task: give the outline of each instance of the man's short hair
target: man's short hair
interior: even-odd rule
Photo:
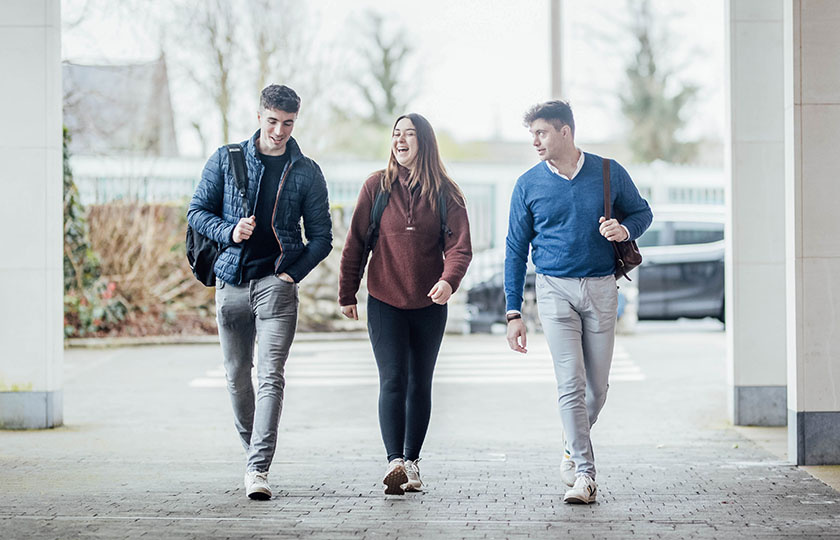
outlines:
[[[558,130],[564,125],[569,125],[573,136],[575,129],[573,113],[569,103],[561,100],[553,100],[535,105],[528,110],[524,116],[524,123],[527,128],[537,119],[544,119]]]
[[[268,109],[275,110],[279,110],[290,113],[299,113],[301,100],[294,90],[284,85],[271,84],[261,91],[260,108],[264,110]]]

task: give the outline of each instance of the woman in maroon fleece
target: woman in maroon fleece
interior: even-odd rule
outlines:
[[[379,191],[390,191],[389,201],[381,217],[378,239],[372,252],[368,270],[368,329],[380,377],[379,414],[380,426],[389,464],[383,481],[386,495],[422,490],[417,462],[430,419],[432,377],[447,318],[447,301],[460,284],[472,257],[469,226],[463,193],[446,172],[441,160],[433,129],[425,118],[416,113],[398,117],[392,132],[391,155],[386,168],[373,174],[365,181],[357,202],[341,259],[339,298],[342,313],[349,318],[358,319],[356,294],[359,288],[365,248],[365,237],[370,221],[371,209]],[[447,203],[446,223],[451,233],[442,234],[439,204],[441,190],[445,195]]]

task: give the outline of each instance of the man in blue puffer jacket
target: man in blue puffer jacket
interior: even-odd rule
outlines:
[[[298,284],[332,249],[332,237],[327,186],[321,170],[313,160],[304,156],[291,134],[300,108],[300,97],[289,87],[271,84],[262,91],[258,115],[260,128],[249,140],[242,142],[248,179],[247,203],[252,215],[245,215],[227,150],[222,146],[209,158],[188,210],[189,224],[201,234],[220,243],[221,251],[215,264],[217,320],[228,388],[233,405],[235,425],[247,454],[245,481],[246,494],[253,499],[269,499],[272,494],[266,478],[274,455],[285,384],[284,367],[296,329],[298,305]],[[256,398],[251,378],[255,340],[259,342],[257,367],[258,387]],[[302,217],[307,243],[303,242],[301,234]]]

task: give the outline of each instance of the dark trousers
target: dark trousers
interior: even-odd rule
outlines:
[[[447,319],[447,306],[434,304],[421,309],[399,309],[369,296],[368,303],[368,329],[378,368],[380,381],[379,410],[380,427],[389,461],[398,458],[417,460],[427,431],[431,413],[431,395],[433,374]]]

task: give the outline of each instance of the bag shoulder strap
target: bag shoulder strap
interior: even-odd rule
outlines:
[[[389,201],[390,196],[390,192],[377,189],[376,195],[374,201],[371,211],[370,218],[370,225],[372,229],[378,231],[378,230],[382,215]]]
[[[240,144],[234,143],[225,145],[230,158],[234,174],[237,189],[242,200],[242,208],[245,216],[249,216],[247,193],[248,180],[246,170],[244,153]]]
[[[447,203],[447,193],[445,189],[441,189],[439,192],[438,204],[440,219],[440,246],[442,251],[444,250],[446,238],[453,234],[447,223],[448,212]]]
[[[605,220],[611,220],[611,208],[610,185],[610,159],[606,158],[602,158],[603,164],[603,174],[604,208],[604,214]]]
[[[365,259],[375,246],[377,242],[379,234],[379,227],[382,215],[389,201],[390,192],[384,191],[377,187],[374,198],[374,202],[371,208],[369,225],[365,235],[364,242]]]
[[[385,208],[389,202],[390,192],[384,190],[383,192],[378,186],[374,198],[374,202],[371,209],[369,225],[364,238],[364,244],[362,257],[359,270],[359,279],[364,275],[364,271],[369,255],[377,243],[380,221]]]

